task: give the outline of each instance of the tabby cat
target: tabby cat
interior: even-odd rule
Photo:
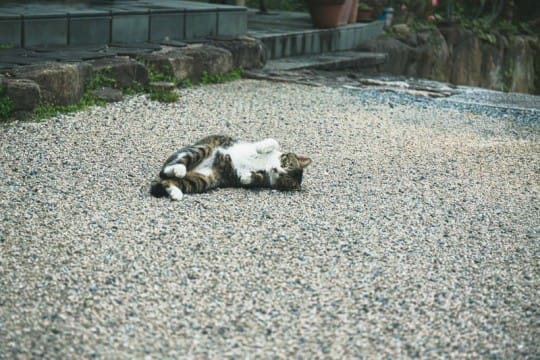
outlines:
[[[204,138],[194,144],[181,149],[168,158],[159,174],[160,180],[154,182],[151,187],[151,195],[158,197],[168,196],[173,200],[181,200],[184,193],[201,193],[214,188],[223,187],[262,187],[283,190],[300,190],[304,168],[311,164],[311,159],[291,153],[284,153],[279,151],[279,145],[275,139],[267,139],[253,143],[237,141],[228,136],[218,135],[212,135]]]

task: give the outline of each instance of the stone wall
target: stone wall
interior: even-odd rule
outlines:
[[[363,50],[389,53],[389,62],[382,66],[379,70],[386,73],[418,77],[448,82],[455,84],[477,86],[504,91],[540,94],[540,42],[538,37],[518,35],[497,35],[492,43],[481,39],[472,31],[453,27],[434,29],[418,32],[412,32],[405,26],[396,25],[394,29],[396,34],[392,36],[385,36],[370,41],[362,46]]]
[[[135,86],[152,87],[149,76],[149,71],[162,73],[174,80],[171,86],[181,84],[185,79],[197,84],[204,71],[209,75],[221,75],[238,68],[247,69],[263,67],[266,61],[264,45],[259,41],[245,36],[233,39],[214,40],[201,44],[193,44],[183,47],[162,46],[160,50],[149,53],[133,53],[129,56],[113,56],[75,63],[45,62],[32,65],[16,67],[0,74],[0,96],[9,98],[11,105],[11,112],[7,117],[15,119],[29,119],[39,105],[71,105],[80,101],[85,90],[88,90],[88,83],[97,75],[106,71],[108,76],[114,80],[114,92],[106,91],[106,101],[119,101],[122,97],[121,90]],[[164,84],[153,84],[162,88]]]

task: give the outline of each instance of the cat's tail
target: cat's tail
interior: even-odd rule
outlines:
[[[154,180],[151,185],[150,190],[150,194],[153,196],[158,198],[168,196],[168,194],[164,186],[163,185],[160,180]]]

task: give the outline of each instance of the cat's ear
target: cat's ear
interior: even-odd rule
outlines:
[[[302,168],[304,168],[311,164],[312,160],[310,158],[301,156],[297,156],[298,161],[299,161],[301,169]]]

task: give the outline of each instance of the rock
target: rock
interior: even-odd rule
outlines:
[[[221,75],[233,70],[233,60],[231,52],[222,48],[209,45],[203,45],[197,44],[181,49],[180,52],[184,55],[193,58],[191,73],[188,77],[195,83],[199,81],[203,72],[205,71],[210,75]]]
[[[84,84],[89,73],[89,69],[88,64],[84,63],[77,64],[57,63],[45,63],[43,64],[33,65],[12,69],[10,72],[15,78],[31,80],[39,85],[41,93],[41,101],[52,104],[61,105],[66,105],[76,103],[81,97],[84,90]]]
[[[92,66],[94,74],[100,71],[104,71],[106,75],[114,79],[116,83],[114,87],[119,89],[128,88],[137,85],[146,85],[148,82],[148,72],[144,65],[139,62],[128,57],[115,57],[113,58],[105,58],[96,60],[89,62]]]
[[[501,91],[505,90],[505,83],[503,67],[504,53],[503,37],[498,37],[496,44],[492,44],[485,42],[480,42],[480,48],[482,56],[482,73],[480,79],[480,86]]]
[[[175,88],[176,87],[174,83],[173,82],[159,81],[157,82],[152,82],[149,84],[149,88],[152,90],[163,91],[173,91]]]
[[[12,105],[12,113],[16,113],[20,112],[25,113],[29,113],[33,111],[39,103],[41,99],[41,93],[39,85],[34,81],[26,79],[11,79],[5,78],[2,82],[2,86],[5,91],[5,94],[11,99]]]
[[[193,58],[184,54],[177,48],[165,48],[160,51],[149,54],[143,54],[139,56],[139,59],[145,63],[151,70],[163,73],[167,75],[172,75],[178,83],[188,78],[192,72],[194,60]]]
[[[509,47],[505,53],[504,66],[504,76],[507,77],[507,81],[508,91],[515,92],[534,92],[535,88],[535,57],[535,53],[532,49],[530,43],[535,39],[524,36],[514,36],[509,39]]]
[[[534,75],[535,81],[534,79],[535,87],[535,92],[536,94],[540,94],[540,41],[537,37],[536,40],[531,42],[532,52],[533,50],[534,66],[534,71],[535,77]]]
[[[121,91],[119,90],[108,87],[102,87],[102,88],[91,90],[90,93],[98,99],[101,100],[105,101],[109,103],[122,101],[123,99],[123,95]]]
[[[482,60],[482,55],[480,49],[480,40],[469,29],[461,32],[456,44],[454,45],[452,50],[453,54],[453,59],[450,77],[450,81],[455,84],[478,86],[480,85],[480,76]]]
[[[233,66],[236,68],[250,69],[257,68],[262,68],[266,63],[266,56],[263,43],[259,40],[245,36],[227,40],[211,40],[206,43],[210,45],[228,50],[232,54],[233,60]]]
[[[392,37],[383,37],[368,41],[360,47],[360,50],[366,50],[364,51],[387,53],[388,55],[388,61],[380,67],[381,72],[404,75],[407,71],[407,63],[409,62],[409,58],[413,56],[412,51],[412,47]]]
[[[444,38],[438,31],[427,31],[418,33],[417,37],[419,46],[416,49],[416,65],[414,69],[409,71],[409,75],[441,81],[448,81],[449,77],[448,67],[450,55],[448,47]]]
[[[139,58],[156,71],[174,75],[176,81],[179,82],[188,79],[196,83],[199,81],[204,70],[210,75],[223,74],[233,69],[233,58],[231,53],[227,50],[215,46],[200,44],[196,44],[183,48],[164,47],[161,51],[150,54],[142,55]]]
[[[406,24],[396,24],[392,26],[392,27],[395,32],[400,35],[405,35],[410,33],[411,31],[410,27]]]
[[[539,37],[515,36],[510,39],[504,36],[494,34],[491,42],[483,41],[473,32],[469,30],[462,30],[455,26],[450,26],[437,30],[431,30],[414,33],[397,35],[397,37],[383,37],[369,41],[362,46],[361,50],[376,52],[385,52],[389,55],[388,62],[380,67],[380,71],[392,74],[403,75],[430,79],[463,85],[478,86],[498,90],[535,93],[540,85],[540,77],[534,74],[539,74],[540,62],[537,55],[540,51]]]

